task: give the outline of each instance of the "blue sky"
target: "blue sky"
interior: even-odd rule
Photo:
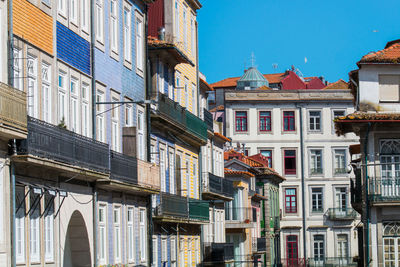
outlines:
[[[306,76],[324,76],[328,81],[333,82],[341,78],[347,81],[349,71],[356,68],[356,63],[361,57],[369,52],[382,49],[389,40],[400,39],[400,0],[240,0],[202,0],[203,8],[198,12],[199,32],[199,43],[200,71],[205,74],[209,83],[215,82],[224,78],[242,75],[245,65],[250,66],[251,52],[255,53],[256,65],[262,73],[269,73],[282,72],[294,65]],[[278,64],[277,70],[273,68],[273,64]]]

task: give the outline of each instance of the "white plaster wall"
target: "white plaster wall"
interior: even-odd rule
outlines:
[[[2,27],[0,27],[0,82],[7,83],[7,68],[8,64],[7,55],[7,37],[8,31],[7,27],[8,23],[7,18],[7,11],[8,1],[0,1],[0,25],[2,25]]]
[[[400,112],[400,107],[399,103],[383,103],[379,102],[379,74],[383,74],[400,75],[400,66],[396,65],[384,65],[381,64],[377,65],[363,65],[359,70],[359,81],[360,103],[363,102],[371,103],[377,107],[379,106],[379,111],[384,112]]]

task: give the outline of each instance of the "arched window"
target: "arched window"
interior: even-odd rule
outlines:
[[[390,222],[392,223],[385,223],[383,226],[383,236],[400,237],[400,223],[394,222]]]

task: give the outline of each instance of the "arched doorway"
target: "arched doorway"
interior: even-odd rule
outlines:
[[[90,245],[89,244],[88,235],[84,219],[79,211],[74,211],[69,222],[65,241],[63,267],[90,267],[91,265]]]

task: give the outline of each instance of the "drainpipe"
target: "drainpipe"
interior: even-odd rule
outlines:
[[[98,216],[97,212],[97,208],[98,196],[97,187],[96,183],[94,183],[93,188],[93,228],[94,226],[93,233],[93,248],[94,254],[93,252],[94,257],[93,261],[94,263],[94,267],[97,267],[97,216]]]
[[[199,101],[200,96],[200,92],[199,77],[199,57],[198,40],[198,24],[196,20],[195,24],[196,28],[196,74],[197,92],[197,97],[198,95],[196,102],[197,100],[197,112],[198,116],[200,116],[200,112],[202,112],[202,110],[200,110],[200,99]]]
[[[300,147],[301,167],[301,180],[302,200],[302,225],[303,237],[304,259],[308,258],[307,257],[306,228],[305,207],[305,187],[304,166],[304,145],[303,128],[303,124],[302,107],[296,104],[297,107],[299,111],[300,139]]]
[[[366,219],[365,217],[366,222],[366,226],[364,229],[365,234],[366,238],[366,244],[365,251],[366,259],[365,266],[369,266],[370,261],[369,248],[369,233],[370,215],[368,193],[369,188],[368,181],[369,183],[368,174],[368,147],[367,149],[368,143],[368,139],[371,126],[371,122],[369,122],[368,125],[365,138],[364,141],[364,146],[365,166],[365,191],[364,196],[365,194],[366,212]]]
[[[14,163],[11,161],[9,166],[11,178],[11,195],[10,199],[11,203],[11,213],[12,213],[10,217],[11,221],[11,232],[11,258],[12,266],[15,267],[16,265],[16,248],[15,244],[16,236],[16,228],[15,224],[16,208],[16,201],[15,193],[16,195],[15,184],[15,170]],[[14,139],[13,141],[15,145],[16,140]],[[17,146],[12,146],[15,148]]]
[[[8,50],[7,48],[8,55],[8,71],[7,69],[8,75],[8,84],[13,87],[14,85],[14,81],[13,64],[14,60],[13,47],[13,2],[14,1],[10,0],[8,2]]]

